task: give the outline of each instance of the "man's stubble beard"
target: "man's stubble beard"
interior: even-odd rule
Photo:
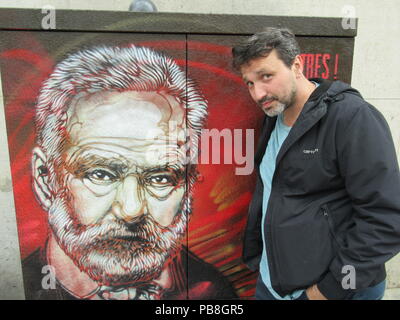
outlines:
[[[274,117],[277,116],[285,111],[288,107],[287,105],[278,101],[276,105],[272,108],[264,111],[266,115],[270,117]]]
[[[77,267],[95,281],[102,285],[140,284],[158,278],[165,266],[181,251],[182,241],[186,233],[187,225],[191,213],[190,204],[190,199],[186,202],[184,197],[172,223],[167,227],[163,227],[156,223],[150,216],[144,215],[135,222],[128,224],[120,220],[104,221],[91,225],[81,225],[73,216],[70,201],[71,195],[64,189],[56,197],[49,210],[49,224],[59,246],[72,260]]]
[[[293,80],[291,89],[288,95],[285,96],[283,100],[278,100],[278,98],[276,97],[272,97],[276,100],[276,105],[274,107],[267,110],[263,110],[266,115],[270,117],[274,117],[277,116],[282,113],[287,109],[293,106],[296,98],[297,92],[296,86]],[[268,97],[264,97],[258,104],[262,107],[263,100],[267,98]]]

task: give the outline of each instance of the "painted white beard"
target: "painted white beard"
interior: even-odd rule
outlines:
[[[274,117],[277,116],[283,112],[287,108],[286,104],[280,103],[282,102],[277,102],[276,106],[267,110],[265,110],[266,115],[270,117]]]
[[[129,283],[140,283],[149,281],[158,277],[166,264],[180,252],[182,240],[186,232],[188,220],[190,215],[190,203],[184,199],[179,210],[170,226],[161,228],[151,217],[144,216],[137,222],[129,226],[124,222],[119,220],[102,222],[92,225],[81,225],[74,219],[66,199],[67,194],[58,194],[49,211],[49,224],[58,243],[62,249],[72,260],[77,267],[95,281],[102,285],[119,285]]]

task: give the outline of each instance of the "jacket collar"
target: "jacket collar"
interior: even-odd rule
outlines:
[[[331,98],[327,93],[332,84],[331,81],[315,78],[316,79],[309,79],[320,84],[317,89],[313,92],[304,106],[297,120],[283,144],[277,156],[276,165],[277,166],[281,159],[293,144],[319,121],[327,112],[327,103],[329,103]],[[257,151],[255,157],[255,162],[258,167],[261,162],[267,146],[269,139],[274,128],[275,128],[277,117],[270,118],[266,115],[264,122],[262,133],[257,147]]]
[[[326,114],[327,110],[327,104],[325,99],[319,99],[315,101],[309,101],[304,105],[303,109],[291,130],[288,136],[281,147],[276,160],[276,168],[283,157],[293,144],[299,139],[308,131]]]

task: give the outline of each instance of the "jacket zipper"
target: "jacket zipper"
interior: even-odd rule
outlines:
[[[335,243],[336,243],[338,250],[340,247],[340,245],[334,231],[334,228],[332,220],[327,206],[323,206],[325,207],[322,207],[322,211],[324,216],[327,220],[329,228],[329,230]]]
[[[279,263],[277,254],[274,255],[275,251],[273,250],[274,246],[273,231],[273,218],[272,211],[268,210],[270,207],[270,203],[272,196],[272,192],[275,178],[276,168],[272,180],[270,197],[267,206],[267,208],[265,223],[268,228],[267,229],[266,239],[267,237],[266,246],[266,252],[268,259],[268,263],[270,271],[271,284],[275,291],[281,295],[282,290],[279,271]],[[272,279],[274,279],[276,283],[276,290],[272,284]]]

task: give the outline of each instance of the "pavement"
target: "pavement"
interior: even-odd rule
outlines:
[[[387,289],[385,290],[385,294],[383,298],[383,300],[400,300],[400,288],[390,288],[392,289]]]

